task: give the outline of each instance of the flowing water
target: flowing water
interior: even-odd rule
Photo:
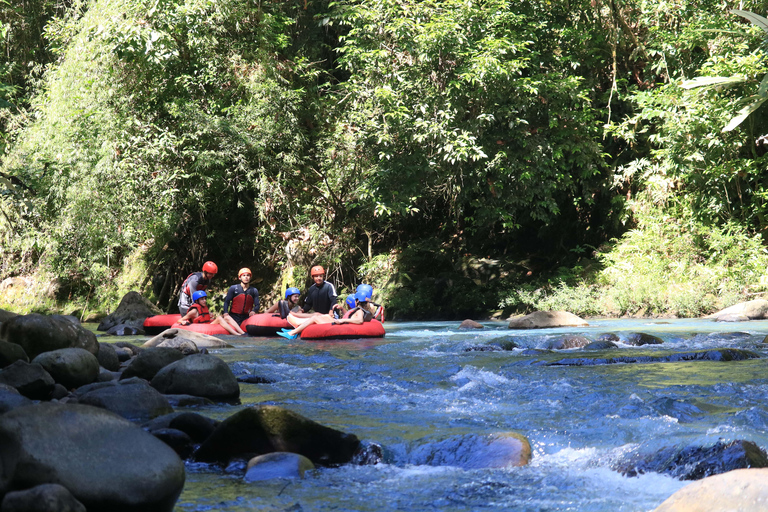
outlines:
[[[686,483],[654,472],[628,478],[610,468],[632,451],[682,444],[711,444],[719,440],[748,440],[768,449],[768,346],[761,343],[768,332],[768,321],[727,324],[701,320],[593,320],[587,328],[511,331],[500,323],[486,322],[482,331],[458,331],[458,323],[388,323],[385,339],[350,342],[307,342],[259,338],[228,338],[237,348],[212,351],[229,363],[237,376],[254,375],[275,381],[270,384],[241,384],[241,405],[220,405],[188,409],[221,420],[243,408],[260,403],[283,406],[321,423],[383,446],[383,462],[375,465],[348,465],[309,472],[305,479],[244,483],[242,467],[232,471],[188,462],[186,484],[175,511],[384,511],[389,510],[444,511],[643,511],[652,510]],[[762,358],[728,362],[701,361],[564,366],[546,365],[562,358],[668,354],[718,348],[738,348],[757,352]],[[634,347],[619,343],[619,349],[595,352],[578,349],[542,353],[529,350],[554,337],[576,333],[592,339],[609,331],[625,339],[629,332],[644,332],[663,338],[664,345]],[[534,455],[526,467],[488,468],[493,456],[477,440],[494,433],[516,431],[529,438]],[[521,348],[503,351],[483,351],[500,340],[513,340]]]

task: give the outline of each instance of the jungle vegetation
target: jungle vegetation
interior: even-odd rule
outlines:
[[[3,293],[0,306],[18,310],[65,307],[82,312],[112,308],[125,292],[136,288],[164,308],[172,308],[180,281],[209,258],[220,265],[220,289],[234,282],[238,267],[253,267],[259,290],[269,301],[288,286],[307,287],[309,265],[323,264],[341,293],[366,280],[397,318],[466,318],[539,309],[566,309],[582,315],[698,315],[768,292],[766,237],[768,226],[768,117],[758,101],[766,96],[766,27],[742,13],[767,14],[767,2],[720,0],[569,0],[565,2],[481,0],[0,0],[0,279],[24,275],[38,284],[29,291]],[[40,289],[55,282],[47,298]]]

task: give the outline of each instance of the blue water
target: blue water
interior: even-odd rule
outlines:
[[[768,449],[768,346],[761,343],[768,332],[768,321],[725,324],[702,320],[594,320],[588,328],[510,331],[501,323],[486,322],[483,331],[458,331],[458,323],[387,323],[387,337],[378,340],[318,343],[259,338],[227,338],[236,348],[213,351],[229,363],[236,375],[256,375],[275,380],[273,384],[241,384],[241,405],[221,405],[189,409],[222,420],[242,408],[259,403],[279,405],[383,447],[384,461],[376,465],[317,469],[302,480],[244,483],[242,467],[227,471],[204,465],[187,463],[187,482],[176,511],[381,511],[385,510],[444,511],[641,511],[652,510],[687,482],[654,473],[626,478],[610,468],[621,456],[642,448],[746,439]],[[723,347],[753,350],[764,357],[740,362],[692,362],[582,366],[545,366],[549,360],[578,356],[657,355]],[[643,332],[662,337],[664,345],[633,347],[621,344],[618,350],[596,352],[576,350],[530,355],[522,349],[536,347],[550,337],[579,333],[592,339],[608,331],[623,337],[632,332]],[[530,465],[491,470],[482,467],[482,453],[472,459],[472,440],[494,433],[516,431],[529,438],[534,452]],[[513,339],[521,349],[493,352],[473,350],[498,338]]]

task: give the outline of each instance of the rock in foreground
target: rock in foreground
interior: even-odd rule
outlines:
[[[768,502],[768,469],[740,469],[709,477],[682,488],[661,504],[654,512],[718,512],[727,511],[750,512],[765,512]]]
[[[0,340],[18,344],[23,348],[28,357],[32,359],[41,353],[64,348],[82,348],[95,355],[98,353],[99,347],[95,334],[87,330],[78,323],[71,322],[64,317],[34,314],[20,315],[0,324]]]

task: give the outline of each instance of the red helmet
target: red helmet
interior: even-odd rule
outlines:
[[[204,271],[209,273],[214,274],[218,273],[218,269],[217,265],[213,262],[212,261],[208,261],[203,264],[202,269]]]
[[[318,265],[311,268],[311,276],[313,277],[317,275],[325,275],[325,271],[323,267]]]

